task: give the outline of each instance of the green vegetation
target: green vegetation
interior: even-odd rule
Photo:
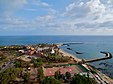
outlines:
[[[44,58],[38,58],[33,60],[36,60],[38,62],[47,62],[46,58],[42,57]]]
[[[69,72],[65,72],[67,73],[65,74],[68,80],[69,79],[71,78],[71,74]]]
[[[31,62],[32,63],[34,64],[34,67],[39,67],[43,65],[43,58],[38,58],[36,59],[32,59]]]
[[[50,77],[46,77],[43,81],[42,84],[62,84],[60,81],[54,78]]]
[[[50,55],[47,57],[48,61],[55,62],[68,62],[70,58],[66,56],[63,57],[61,56],[56,55],[52,56],[54,55]]]
[[[79,84],[95,84],[95,81],[93,79],[89,78],[89,76],[87,77],[79,75],[75,75],[74,77],[70,77],[73,76],[68,72],[64,73],[66,74],[61,74],[60,70],[56,71],[54,76],[52,77],[44,77],[43,67],[44,67],[43,65],[49,64],[53,64],[49,67],[58,66],[67,66],[65,65],[55,65],[55,63],[63,63],[68,62],[70,61],[70,57],[59,54],[58,50],[56,45],[52,44],[37,44],[39,45],[21,46],[17,45],[13,46],[1,46],[0,49],[0,62],[1,66],[0,68],[2,72],[0,74],[0,84],[32,84],[30,83],[34,82],[42,84],[63,84],[64,81],[64,83]],[[20,56],[22,55],[26,55],[21,58],[23,58],[28,59],[26,58],[31,59],[28,61],[27,59],[27,61],[16,56]],[[53,50],[54,48],[56,53],[52,54],[51,53],[52,48]],[[17,51],[22,49],[23,51],[23,53],[19,53],[21,52]],[[28,54],[33,51],[34,51],[34,54]],[[44,48],[38,51],[38,48]],[[48,47],[47,49],[43,50],[46,47]],[[34,49],[31,49],[32,48]],[[13,67],[10,67],[11,66]]]
[[[30,64],[29,62],[25,62],[21,60],[15,60],[14,65],[16,68],[27,68],[31,65]]]
[[[38,72],[37,78],[41,81],[44,79],[43,69],[41,67],[40,69],[39,67]]]
[[[23,70],[20,68],[9,68],[7,69],[3,72],[0,73],[0,83],[3,84],[8,84],[13,82],[17,76],[18,74],[19,76],[19,73]]]
[[[18,45],[15,45],[11,46],[1,46],[0,49],[2,51],[6,50],[5,51],[15,50],[19,50],[24,48],[24,46]]]
[[[56,55],[53,55],[49,54],[49,56],[41,58],[33,59],[32,58],[31,63],[33,63],[35,67],[38,67],[43,65],[43,63],[53,63],[64,62],[68,62],[70,58],[65,56],[65,57],[60,56]]]
[[[96,84],[96,82],[92,79],[91,78],[79,75],[75,75],[72,80],[71,83],[72,84]]]
[[[56,73],[55,71],[55,76],[54,77],[59,80],[61,76],[60,72],[58,70]]]
[[[90,79],[88,75],[88,77],[79,75],[80,74],[75,75],[72,77],[71,78],[71,73],[67,72],[63,75],[61,75],[61,74],[58,70],[56,73],[55,71],[55,76],[53,77],[46,77],[42,82],[42,84],[61,84],[65,83],[68,84],[66,83],[73,84],[96,84],[95,80],[91,78]]]
[[[43,65],[43,62],[36,62],[35,64],[34,62],[34,67],[39,67]]]
[[[5,53],[4,55],[4,53],[0,51],[0,66],[2,66],[4,64],[6,64],[4,63],[8,61],[8,57],[7,57]]]
[[[7,57],[2,54],[0,54],[0,61],[2,61],[7,58]]]
[[[23,79],[23,81],[21,81],[21,84],[30,84],[30,78],[29,80],[30,74],[28,72],[24,72],[23,74],[23,69],[21,68],[9,68],[7,69],[3,72],[0,73],[0,84],[16,84],[13,82],[20,82],[16,80],[16,78],[21,79]]]
[[[29,80],[30,74],[28,72],[27,73],[23,73],[25,74],[21,77],[25,80],[24,81],[23,80],[24,84],[30,84],[30,78]]]

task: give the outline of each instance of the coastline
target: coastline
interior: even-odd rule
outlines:
[[[62,53],[64,55],[62,56],[67,56],[72,58],[78,62],[79,62],[83,59],[81,59],[76,56],[72,54],[67,52],[60,48],[61,45],[62,47],[62,44],[57,44],[57,46],[59,49],[59,53]]]
[[[76,56],[70,53],[69,53],[63,49],[59,47],[63,45],[57,45],[55,44],[54,46],[52,45],[52,47],[49,45],[49,48],[51,48],[51,49],[55,49],[56,52],[57,52],[57,54],[60,54],[60,56],[62,56],[63,57],[64,56],[64,57],[66,56],[69,57],[73,61],[73,63],[69,63],[70,61],[67,60],[68,62],[64,62],[68,64],[75,64],[76,63],[76,64],[79,64],[78,62],[82,61],[82,59],[78,58]],[[113,80],[109,78],[107,75],[105,75],[99,72],[99,70],[97,70],[96,69],[94,70],[94,68],[90,68],[87,66],[88,63],[87,64],[83,64],[86,65],[86,66],[84,66],[87,69],[87,67],[89,68],[89,71],[93,71],[93,70],[96,71],[96,74],[95,73],[93,73],[94,76],[95,78],[98,79],[98,78],[103,80],[106,80],[107,82],[110,82],[108,84],[113,84]],[[29,51],[32,52],[34,50],[39,48],[37,48],[37,46],[33,46],[33,45],[32,46],[29,46],[30,45],[26,46],[27,51]],[[64,63],[61,63],[59,62],[59,63],[58,62],[57,63],[55,61],[54,64],[51,64],[48,62],[48,65],[50,65],[50,66],[55,67],[53,65],[61,67],[59,65],[62,64],[61,66],[62,66]],[[12,47],[17,49],[17,47],[11,46],[9,47],[9,49],[12,49]],[[2,47],[5,48],[7,51],[8,47],[6,47],[6,48],[5,47]],[[44,66],[47,65],[45,62]],[[44,46],[44,48],[48,46]],[[29,52],[25,54],[29,54]],[[34,49],[31,48],[35,47]],[[27,57],[26,55],[25,57]],[[51,53],[51,50],[50,50]],[[76,68],[76,67],[73,67]],[[56,47],[56,46],[58,46]],[[28,47],[30,47],[28,48]],[[24,50],[24,48],[23,49]],[[75,61],[77,61],[75,62]],[[89,66],[91,66],[89,65]],[[75,71],[77,71],[75,70]],[[95,75],[97,75],[95,76]],[[19,46],[18,46],[19,47]],[[33,47],[32,46],[33,46]],[[6,48],[7,48],[7,49]],[[58,51],[58,52],[57,52]],[[59,52],[59,53],[58,52]],[[16,57],[17,58],[17,57]],[[43,66],[43,65],[42,65]],[[100,80],[99,81],[100,81]],[[111,83],[110,83],[111,82]]]
[[[67,56],[72,58],[78,62],[79,62],[83,59],[78,58],[74,55],[67,52],[60,48],[59,51],[59,52],[63,54],[63,56]]]
[[[63,50],[64,49],[59,48],[59,47],[63,45],[60,44],[58,45],[56,46],[58,46],[60,54],[61,52],[63,56],[67,56],[72,58],[77,61],[77,63],[81,61],[83,59],[78,58],[74,55]],[[101,75],[99,72],[101,71],[95,70],[97,71],[99,75],[100,76],[101,76],[103,80],[106,80],[109,84],[113,84],[113,79],[108,76],[107,75],[102,73]],[[89,66],[91,65],[89,64],[88,62]]]

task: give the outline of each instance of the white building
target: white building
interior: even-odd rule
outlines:
[[[53,50],[52,48],[51,54],[54,54],[55,52],[54,48]]]

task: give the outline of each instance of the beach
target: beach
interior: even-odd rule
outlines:
[[[60,48],[59,49],[59,53],[62,53],[63,56],[68,56],[72,58],[78,62],[79,62],[83,59],[78,58],[74,55],[67,52]],[[100,71],[96,70],[98,72],[99,76],[100,76],[104,79],[102,80],[106,80],[109,84],[113,84],[113,80],[108,76],[104,74],[100,74],[99,75]],[[58,45],[59,48],[61,45]]]
[[[60,54],[61,52],[63,56],[68,56],[72,58],[78,62],[82,61],[81,60],[81,59],[76,57],[76,56],[69,53],[60,48],[59,51]]]

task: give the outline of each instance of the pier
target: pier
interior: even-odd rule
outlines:
[[[77,54],[84,54],[81,52],[79,52],[71,48],[67,48],[67,49],[72,51],[76,53]]]
[[[81,42],[66,42],[64,43],[63,44],[63,45],[67,45],[68,46],[78,44],[85,44]]]
[[[113,58],[112,57],[112,54],[109,52],[102,52],[102,51],[99,53],[105,54],[105,57],[98,58],[86,60],[84,58],[80,63],[84,64],[85,63],[93,62],[98,61],[109,59]]]

